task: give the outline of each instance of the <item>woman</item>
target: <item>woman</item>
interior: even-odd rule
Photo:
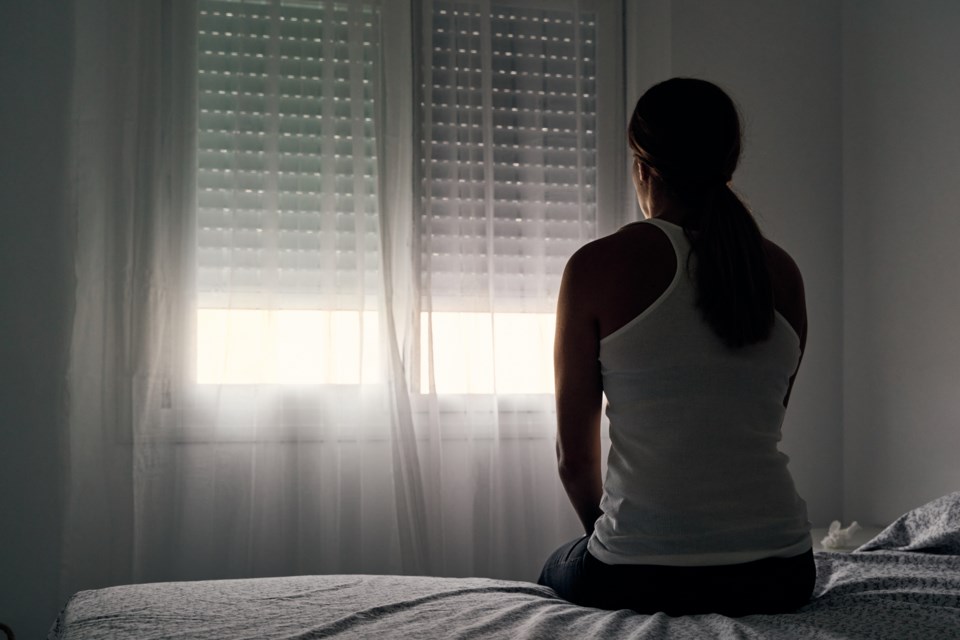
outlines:
[[[729,187],[741,150],[740,118],[734,103],[719,87],[701,80],[677,78],[653,86],[639,99],[629,126],[633,181],[644,220],[584,246],[568,260],[559,295],[555,355],[558,432],[557,452],[560,478],[587,534],[559,548],[546,563],[539,581],[574,603],[597,607],[676,615],[713,612],[732,616],[792,611],[808,601],[816,578],[805,503],[797,494],[784,455],[777,450],[783,416],[805,344],[806,316],[802,277],[789,254],[762,236],[749,211]],[[603,393],[607,395],[611,445],[605,481],[600,474],[600,414]]]

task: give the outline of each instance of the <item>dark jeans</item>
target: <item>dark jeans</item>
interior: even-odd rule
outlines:
[[[537,583],[553,588],[563,598],[576,604],[606,609],[631,609],[644,614],[663,612],[673,616],[707,613],[717,613],[733,617],[754,614],[788,613],[795,610],[809,601],[817,577],[812,551],[790,558],[769,558],[747,563],[732,565],[689,567],[649,565],[608,565],[594,558],[587,550],[588,537],[584,536],[560,547],[548,558]]]

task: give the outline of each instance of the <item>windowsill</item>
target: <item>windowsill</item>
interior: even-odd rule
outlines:
[[[196,385],[191,386],[171,407],[148,410],[146,400],[137,404],[136,413],[141,422],[137,437],[140,442],[171,444],[216,444],[387,441],[394,437],[392,405],[384,387],[377,385]],[[519,394],[499,395],[479,394],[445,395],[413,394],[410,409],[415,436],[418,440],[511,439],[554,439],[556,427],[553,394]]]

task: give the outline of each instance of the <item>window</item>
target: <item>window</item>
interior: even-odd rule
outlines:
[[[430,45],[424,54],[422,116],[422,204],[421,233],[422,287],[429,297],[432,358],[437,392],[478,392],[553,393],[552,350],[555,300],[566,258],[596,234],[596,16],[591,12],[493,4],[486,10],[477,2],[433,2],[430,17]],[[428,349],[423,349],[421,371],[427,371]],[[422,344],[428,344],[424,327]]]
[[[380,5],[371,1],[200,0],[199,66],[198,269],[198,379],[199,383],[354,384],[378,380],[379,228],[377,194],[378,174],[391,168],[378,165],[376,111],[380,80],[379,57],[405,53],[380,50]],[[598,130],[599,81],[597,32],[603,15],[613,15],[606,0],[582,11],[577,0],[532,3],[423,0],[418,63],[421,81],[413,156],[419,153],[418,227],[410,259],[419,269],[422,295],[419,338],[420,387],[444,394],[553,393],[552,352],[555,300],[568,255],[599,232],[603,136]]]
[[[379,249],[376,190],[377,174],[376,142],[373,118],[379,25],[377,5],[361,3],[200,0],[199,71],[198,227],[197,231],[198,343],[197,375],[199,383],[359,383],[376,373],[377,314],[373,310],[378,291]]]

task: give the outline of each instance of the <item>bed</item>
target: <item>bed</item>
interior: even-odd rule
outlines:
[[[334,575],[144,584],[79,592],[70,598],[49,633],[48,640],[119,638],[157,639],[162,638],[391,638],[591,638],[622,639],[785,638],[874,638],[938,640],[960,638],[960,495],[958,491],[907,513],[854,553],[817,552],[818,578],[813,600],[794,614],[749,616],[735,619],[712,615],[672,618],[662,614],[642,615],[629,611],[607,611],[575,606],[560,599],[552,590],[530,583],[487,579],[357,575]]]

